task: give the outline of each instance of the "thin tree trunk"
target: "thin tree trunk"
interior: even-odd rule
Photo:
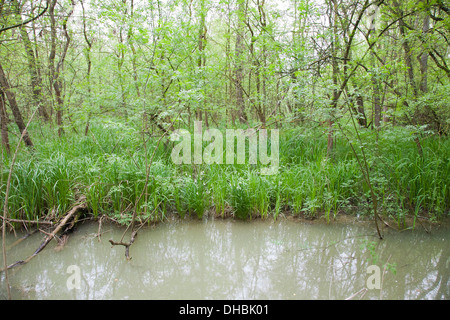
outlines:
[[[83,33],[87,46],[86,54],[87,66],[87,74],[86,79],[87,77],[88,92],[89,102],[90,104],[91,90],[91,65],[92,67],[91,56],[92,42],[88,37],[86,29],[86,22],[85,11],[83,3],[83,0],[80,0],[81,6],[82,6],[83,24]],[[91,116],[91,111],[89,111],[87,120],[85,128],[85,136],[87,136],[89,131],[90,122]]]
[[[428,54],[425,49],[424,51],[419,57],[420,68],[421,74],[420,90],[425,94],[428,90],[427,71],[428,73]],[[430,28],[430,17],[428,13],[427,12],[424,18],[422,32],[425,37]]]
[[[126,99],[126,95],[124,83],[124,77],[122,69],[125,59],[125,53],[123,33],[123,25],[125,25],[125,21],[127,16],[127,10],[125,9],[125,11],[121,12],[122,16],[122,22],[120,27],[119,25],[119,33],[118,31],[119,39],[119,46],[117,56],[117,62],[119,81],[120,88],[121,94],[121,109],[123,110],[123,114],[126,122],[128,119],[128,115]],[[127,0],[122,0],[124,8]]]
[[[57,2],[57,0],[51,0],[50,3],[49,7],[50,23],[51,27],[50,29],[51,41],[50,46],[49,63],[51,88],[52,86],[54,89],[54,84],[56,77],[56,75],[54,63],[56,55],[56,22],[54,14],[54,10]],[[58,91],[57,95],[58,93],[59,95],[59,89]],[[57,122],[58,124],[58,120],[57,118]],[[59,109],[58,107],[57,110]]]
[[[330,23],[333,27],[332,44],[331,42],[332,54],[332,79],[334,87],[333,93],[333,97],[332,108],[335,109],[337,108],[338,94],[338,77],[339,71],[337,59],[337,48],[338,44],[337,25],[337,4],[336,0],[332,0],[332,3],[330,3],[330,7],[332,5],[330,16]],[[330,114],[329,116],[328,125],[329,125],[327,141],[327,155],[330,156],[333,148],[333,136],[334,138],[333,127],[334,122],[332,118],[334,116]],[[334,110],[331,111],[334,112]]]
[[[57,104],[56,116],[56,120],[58,127],[58,135],[61,136],[64,132],[62,125],[62,120],[64,103],[62,93],[62,83],[61,79],[59,75],[63,68],[65,57],[71,40],[67,30],[67,24],[68,20],[72,14],[74,9],[75,4],[73,0],[71,1],[72,6],[71,10],[64,19],[62,24],[65,38],[66,38],[66,42],[60,59],[55,70],[54,62],[56,54],[56,25],[55,14],[54,10],[57,2],[57,0],[53,0],[50,5],[49,11],[51,24],[51,49],[49,58],[51,75],[52,79],[52,84],[55,91],[55,95]]]
[[[236,62],[235,76],[236,80],[236,105],[239,119],[241,123],[245,123],[248,121],[247,116],[245,112],[245,106],[243,94],[243,81],[244,77],[243,72],[243,59],[244,49],[243,22],[245,19],[245,5],[244,0],[238,0],[238,26],[236,34],[235,52]]]
[[[374,73],[373,75],[372,73],[372,79],[371,77],[373,92],[373,123],[376,129],[380,127],[381,117],[381,105],[380,90],[380,86],[379,81]],[[375,66],[375,61],[374,63],[374,68]]]
[[[375,51],[371,50],[372,71],[371,73],[372,91],[373,98],[372,103],[373,108],[372,119],[374,127],[377,129],[380,127],[381,121],[381,108],[382,108],[381,104],[380,81],[376,73],[377,61],[375,55]],[[384,65],[385,61],[381,59],[381,64]],[[370,34],[366,37],[370,38]],[[374,46],[379,47],[378,44]]]
[[[266,125],[266,82],[263,76],[262,83],[262,93],[260,88],[261,84],[261,79],[260,64],[256,65],[256,57],[255,59],[255,67],[256,73],[255,77],[257,78],[257,88],[259,116],[261,122],[264,128]],[[258,0],[257,2],[259,14],[260,14],[259,18],[262,29],[265,33],[267,24],[265,11],[264,10],[265,0]],[[262,50],[263,60],[263,67],[265,70],[266,64],[266,43],[264,38],[263,40]],[[261,94],[263,95],[261,100]],[[262,104],[261,102],[262,99]]]
[[[137,71],[136,58],[136,50],[133,41],[133,26],[134,25],[130,24],[127,37],[129,46],[130,46],[132,54],[131,61],[132,62],[133,74],[134,84],[136,89],[136,93],[138,98],[140,97],[140,91],[138,83]],[[130,18],[133,19],[134,11],[134,0],[131,0],[130,5]]]
[[[400,34],[402,38],[402,46],[404,50],[404,57],[407,68],[408,76],[409,83],[414,93],[414,97],[418,97],[418,94],[414,74],[414,70],[411,57],[411,49],[408,41],[406,38],[405,28],[407,27],[406,24],[401,17],[399,20],[399,28]],[[398,0],[394,0],[393,3],[396,8],[397,8],[399,16],[403,16],[403,11],[400,6],[400,4],[396,1]]]
[[[205,25],[205,7],[204,0],[202,0],[200,4],[200,23],[198,37],[198,51],[197,66],[199,70],[203,81],[204,79],[203,72],[200,71],[205,65],[204,51],[206,44],[206,37],[207,29]],[[198,120],[201,121],[204,104],[205,97],[201,101],[198,113]],[[207,121],[208,117],[206,109],[204,110],[205,116],[205,120]]]
[[[8,135],[7,126],[8,123],[7,118],[6,108],[5,95],[2,89],[0,87],[0,120],[1,136],[2,144],[4,147],[8,155],[10,155],[10,148]]]
[[[230,46],[231,48],[230,41],[230,23],[231,25],[230,16],[230,10],[229,10],[228,11],[228,19],[227,32],[225,48],[225,60],[226,58],[225,65],[225,73],[229,75],[227,77],[226,75],[227,81],[224,81],[225,87],[225,98],[226,102],[225,113],[226,111],[225,120],[226,125],[228,122],[228,118],[230,114],[230,110],[231,111],[229,107],[231,104],[232,99],[231,98],[232,94],[231,93],[232,84],[231,83],[231,76],[229,73],[231,69],[230,64]],[[229,9],[229,3],[228,1],[228,9]]]

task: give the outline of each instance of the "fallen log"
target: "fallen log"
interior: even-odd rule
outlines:
[[[74,206],[64,217],[53,231],[49,234],[48,234],[44,240],[36,250],[34,253],[24,260],[20,260],[8,266],[7,269],[10,269],[16,266],[25,264],[27,263],[44,249],[50,242],[63,228],[75,215],[81,211],[85,210],[87,207],[86,201],[86,197],[82,196],[79,200],[77,205]],[[0,270],[4,272],[4,269]]]

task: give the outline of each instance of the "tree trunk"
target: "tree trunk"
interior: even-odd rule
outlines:
[[[406,24],[402,18],[399,21],[399,28],[400,34],[402,38],[402,46],[404,50],[404,55],[405,61],[407,68],[409,83],[412,88],[414,93],[414,97],[416,98],[418,94],[415,80],[414,75],[414,71],[411,56],[411,49],[405,33]],[[397,13],[400,17],[403,16],[403,11],[400,6],[400,4],[396,1],[398,0],[394,0],[393,3],[395,7],[396,7],[398,11]]]
[[[23,133],[26,127],[21,114],[13,91],[11,90],[6,76],[0,62],[0,89],[5,93],[7,98],[16,123],[18,127],[20,132]],[[27,147],[33,147],[33,144],[27,132],[25,132],[23,139]]]
[[[117,58],[117,62],[119,82],[121,94],[121,104],[120,109],[123,110],[123,115],[126,121],[128,121],[127,100],[124,81],[124,76],[122,68],[125,61],[125,47],[123,33],[123,27],[127,18],[127,9],[125,9],[126,0],[122,0],[124,11],[119,13],[122,15],[122,20],[119,29],[118,36],[119,40],[118,53],[116,54]]]
[[[330,4],[330,10],[330,25],[332,25],[333,29],[332,41],[331,45],[332,51],[332,79],[334,87],[333,92],[332,108],[335,109],[337,108],[337,103],[339,98],[338,93],[338,77],[339,71],[337,59],[338,34],[337,25],[337,4],[336,0],[332,0]],[[333,116],[331,113],[329,116],[328,125],[329,125],[327,141],[327,155],[330,156],[333,148],[333,137],[334,139],[333,126],[334,122],[332,118]],[[334,113],[334,109],[330,111]]]
[[[427,80],[428,64],[428,54],[426,50],[424,50],[424,51],[419,57],[420,68],[421,74],[420,90],[425,94],[428,90]],[[425,37],[427,35],[425,34],[429,31],[430,27],[430,17],[427,12],[424,18],[422,32]]]
[[[88,93],[89,103],[92,103],[90,102],[91,92],[91,67],[92,65],[91,58],[92,40],[89,40],[86,29],[86,22],[85,11],[83,3],[83,1],[81,0],[80,2],[82,7],[83,29],[83,33],[87,46],[86,54],[87,66],[87,77],[86,75],[88,89]],[[90,122],[91,116],[91,111],[89,111],[87,121],[85,127],[85,136],[87,136],[89,131]]]
[[[206,44],[206,37],[207,29],[205,23],[205,19],[206,13],[204,0],[202,0],[200,4],[200,22],[198,36],[198,49],[197,66],[199,70],[203,84],[204,82],[204,75],[202,69],[205,65],[206,59],[205,61],[204,51]],[[200,103],[197,120],[202,121],[202,113],[204,110],[206,123],[208,121],[208,117],[207,112],[204,108],[205,95],[205,91],[203,91],[203,98]],[[204,87],[201,89],[204,90]]]
[[[50,71],[52,79],[52,84],[55,91],[55,95],[57,104],[56,116],[56,120],[58,127],[58,135],[61,136],[64,132],[62,125],[62,120],[64,103],[62,93],[62,84],[61,79],[59,76],[63,68],[65,57],[71,40],[67,30],[67,23],[69,19],[73,12],[75,3],[72,0],[71,4],[72,4],[71,10],[64,19],[62,24],[65,38],[66,38],[66,42],[62,53],[59,61],[55,70],[54,62],[56,54],[56,25],[55,14],[54,10],[57,2],[57,0],[51,1],[49,10],[51,25],[51,49],[49,58],[50,66]]]
[[[381,105],[380,90],[380,86],[379,81],[374,73],[373,75],[372,73],[372,80],[371,78],[372,83],[373,93],[373,123],[376,129],[380,127],[381,117]],[[374,68],[375,66],[375,61],[374,63]]]
[[[33,95],[33,99],[35,103],[39,108],[39,115],[43,118],[45,122],[49,122],[50,118],[46,110],[43,102],[41,89],[42,87],[42,81],[39,75],[37,68],[37,64],[36,59],[29,36],[26,30],[24,24],[19,27],[20,33],[24,46],[28,63],[28,66],[31,79],[31,83]],[[13,3],[17,12],[17,19],[19,24],[23,23],[20,15],[21,9],[19,3],[15,0],[13,2]]]
[[[244,48],[244,33],[243,26],[245,18],[245,5],[244,0],[238,0],[238,27],[236,33],[235,53],[236,63],[235,75],[236,81],[236,106],[238,114],[239,119],[241,123],[247,123],[248,120],[245,111],[245,106],[243,94],[243,64],[244,56],[243,58]]]
[[[356,98],[357,107],[358,117],[358,122],[361,127],[367,127],[367,119],[365,114],[363,98],[359,93]]]
[[[136,58],[136,51],[133,41],[134,43],[133,34],[133,26],[134,25],[130,24],[127,37],[129,46],[130,46],[132,54],[131,61],[132,62],[133,74],[134,83],[136,90],[137,97],[140,98],[140,91],[138,81],[137,71]],[[134,11],[134,0],[131,0],[130,5],[130,18],[133,19]]]
[[[7,126],[8,123],[7,118],[6,108],[5,95],[2,89],[0,87],[0,122],[1,136],[2,144],[6,150],[6,151],[9,156],[10,152],[10,148],[8,135]]]
[[[226,105],[225,110],[226,113],[225,118],[225,122],[227,125],[229,121],[229,117],[233,117],[233,109],[229,107],[232,105],[233,97],[233,92],[232,87],[233,89],[232,76],[232,71],[230,59],[231,53],[231,13],[230,2],[227,2],[227,26],[225,50],[225,59],[226,57],[225,66],[226,66],[225,73],[228,80],[224,82],[225,86],[225,101]]]

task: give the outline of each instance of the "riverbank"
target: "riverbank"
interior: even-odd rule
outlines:
[[[260,175],[260,164],[210,165],[176,165],[171,160],[172,142],[144,135],[134,126],[105,120],[92,123],[89,136],[71,132],[57,139],[50,128],[30,128],[41,135],[35,134],[35,150],[22,150],[13,169],[8,212],[8,219],[15,220],[37,220],[55,223],[69,211],[80,197],[86,197],[87,214],[95,219],[106,216],[120,224],[129,224],[135,211],[141,220],[162,221],[171,213],[183,218],[190,215],[200,219],[207,214],[246,220],[251,218],[276,219],[281,214],[308,219],[323,219],[330,223],[343,212],[350,212],[358,217],[373,216],[373,197],[353,151],[344,137],[338,137],[334,154],[330,158],[326,153],[326,139],[319,128],[281,128],[280,133],[280,166],[276,175]],[[420,216],[424,216],[433,221],[449,215],[450,190],[447,185],[450,174],[450,144],[448,139],[431,136],[422,137],[420,154],[410,129],[385,127],[377,133],[360,129],[379,216],[384,220],[393,219],[398,226],[407,225],[406,220],[421,221]],[[7,175],[9,171],[10,158],[3,154],[0,195],[1,203],[4,203]]]
[[[325,225],[334,224],[345,225],[358,224],[371,225],[375,228],[374,217],[369,215],[362,215],[355,213],[341,212],[334,214],[331,218],[325,213],[318,213],[313,216],[306,214],[294,214],[291,212],[281,212],[276,218],[272,216],[262,216],[257,214],[249,216],[246,220],[239,219],[234,216],[232,208],[228,207],[223,214],[217,212],[214,208],[205,211],[201,218],[194,215],[186,215],[180,216],[179,212],[169,212],[159,219],[150,219],[138,213],[135,224],[139,226],[154,226],[160,224],[179,222],[193,222],[213,220],[234,221],[247,221],[249,223],[257,221],[288,221],[307,224],[320,224]],[[388,216],[384,215],[377,221],[382,229],[390,229],[399,231],[403,231],[417,229],[429,232],[434,228],[442,226],[446,227],[450,227],[450,216],[442,216],[438,218],[428,215],[407,215],[401,220],[392,215]],[[132,214],[124,212],[122,217],[111,216],[106,214],[94,216],[88,208],[83,208],[77,212],[76,217],[71,223],[71,228],[75,227],[77,223],[88,221],[98,223],[100,228],[103,222],[108,222],[120,226],[127,226],[131,218]],[[52,229],[57,226],[62,219],[55,216],[55,220],[32,220],[10,219],[7,222],[8,230],[12,232],[18,228],[24,230],[32,230],[36,228]]]

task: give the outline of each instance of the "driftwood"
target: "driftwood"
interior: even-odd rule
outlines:
[[[34,253],[24,260],[20,260],[8,266],[7,269],[10,269],[16,266],[26,264],[46,247],[51,240],[56,237],[56,236],[71,219],[72,218],[81,211],[87,209],[86,199],[83,195],[78,202],[78,204],[73,207],[64,217],[53,231],[53,232],[49,233],[41,244]]]

